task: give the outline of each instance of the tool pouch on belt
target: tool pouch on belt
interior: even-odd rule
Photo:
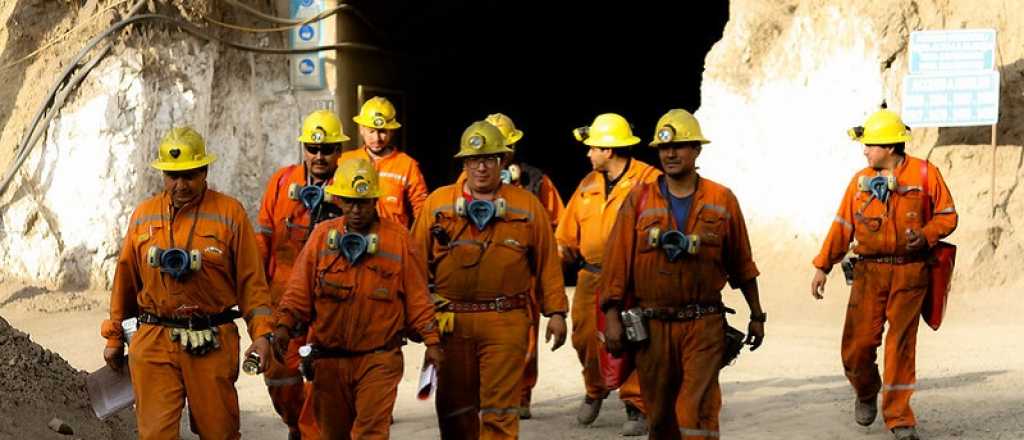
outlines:
[[[738,356],[743,347],[745,335],[743,332],[729,325],[725,313],[723,315],[724,346],[721,368],[731,365]],[[725,307],[725,311],[729,314],[735,314],[734,310]]]
[[[638,307],[633,307],[620,312],[620,314],[627,341],[634,343],[645,342],[648,338],[648,334],[642,309]]]
[[[847,286],[852,286],[854,279],[854,268],[858,260],[856,257],[850,257],[845,259],[841,262],[841,266]]]

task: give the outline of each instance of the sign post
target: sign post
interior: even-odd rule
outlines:
[[[996,31],[992,29],[963,29],[959,30],[919,31],[911,33],[909,45],[909,74],[904,77],[903,87],[902,114],[905,123],[913,127],[938,127],[991,126],[991,139],[993,162],[991,197],[993,217],[995,213],[996,130],[999,114],[1000,74],[995,65],[996,53]]]

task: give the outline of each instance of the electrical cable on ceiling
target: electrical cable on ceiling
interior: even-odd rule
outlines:
[[[267,14],[243,3],[233,0],[224,0],[228,5],[236,7],[264,20],[280,24],[289,25],[300,25],[308,23],[309,21],[297,20],[283,18],[276,16]],[[373,32],[378,35],[384,35],[361,11],[349,4],[343,3],[336,7],[317,15],[321,15],[328,14],[324,17],[343,11],[350,12],[358,18]],[[268,31],[260,30],[260,32],[270,32]],[[310,21],[317,21],[315,18]],[[259,28],[249,28],[253,30]],[[242,31],[247,29],[238,29]]]

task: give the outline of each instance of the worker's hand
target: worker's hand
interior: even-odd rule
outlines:
[[[269,363],[269,359],[272,354],[272,350],[270,342],[264,335],[254,339],[252,344],[244,351],[243,359],[248,358],[250,353],[255,352],[259,355],[260,359],[259,371],[266,371]]]
[[[575,268],[580,257],[578,250],[569,246],[559,245],[558,248],[559,253],[564,264],[569,265]]]
[[[277,326],[273,333],[273,343],[272,350],[273,354],[278,361],[283,363],[288,349],[291,337],[289,330],[284,326]]]
[[[604,335],[606,348],[609,353],[616,358],[620,357],[623,350],[623,328],[617,307],[612,307],[607,310],[605,320],[605,326]]]
[[[118,347],[108,347],[104,348],[103,355],[106,364],[115,371],[120,373],[122,371],[125,361],[124,348],[123,345]]]
[[[816,268],[814,276],[811,284],[812,292],[812,296],[816,299],[820,300],[823,299],[824,288],[826,283],[827,275],[823,270]]]
[[[444,356],[443,351],[437,343],[433,345],[428,345],[425,352],[424,357],[424,365],[429,364],[434,365],[435,369],[440,369],[440,368],[444,361]]]
[[[560,314],[554,314],[549,318],[545,336],[545,342],[550,342],[553,335],[555,339],[551,350],[554,351],[561,347],[565,343],[567,331],[567,328],[564,315]]]
[[[744,344],[751,346],[749,350],[754,351],[763,344],[764,336],[764,323],[754,321],[750,321],[748,327],[748,334]]]
[[[924,236],[920,231],[913,229],[906,229],[907,244],[906,246],[908,251],[913,252],[925,249],[928,245],[927,241]]]

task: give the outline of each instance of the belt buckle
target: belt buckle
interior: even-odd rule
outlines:
[[[493,302],[495,306],[495,311],[499,313],[503,313],[508,310],[508,298],[505,296],[500,296],[495,298]]]
[[[706,313],[706,309],[704,309],[702,305],[697,304],[692,306],[693,314],[694,318],[692,319],[696,320],[701,319],[702,316]]]

